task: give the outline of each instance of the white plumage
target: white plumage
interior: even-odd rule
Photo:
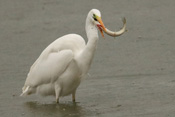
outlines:
[[[59,102],[59,97],[65,96],[71,94],[72,94],[72,100],[75,101],[75,94],[76,90],[80,83],[82,78],[87,75],[90,66],[93,58],[97,43],[98,39],[98,33],[97,28],[99,29],[103,37],[103,31],[109,35],[114,36],[118,36],[125,32],[125,22],[123,28],[119,35],[116,31],[109,34],[109,33],[104,26],[104,25],[101,19],[101,15],[99,11],[95,9],[92,9],[88,14],[86,21],[86,31],[88,39],[88,43],[86,44],[83,38],[80,36],[76,34],[69,34],[59,38],[50,44],[41,54],[31,67],[26,79],[25,83],[23,89],[22,87],[23,92],[21,96],[25,95],[29,95],[35,93],[43,95],[43,96],[52,95],[56,96],[56,101]]]

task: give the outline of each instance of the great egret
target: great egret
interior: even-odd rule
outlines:
[[[24,86],[22,89],[22,93],[21,96],[28,95],[35,93],[40,94],[44,96],[50,95],[54,95],[56,98],[56,102],[59,102],[59,97],[66,96],[70,94],[72,94],[72,101],[75,101],[75,96],[76,90],[80,83],[82,78],[86,76],[90,67],[95,52],[98,39],[98,28],[104,38],[103,31],[107,34],[114,37],[118,36],[122,34],[126,31],[126,21],[124,17],[123,22],[123,27],[120,31],[116,32],[113,32],[107,29],[104,25],[101,19],[101,15],[100,11],[96,9],[92,9],[88,14],[86,20],[86,25],[85,27],[87,35],[88,40],[87,45],[84,40],[80,35],[74,34],[69,34],[61,37],[56,40],[49,45],[41,54],[31,67],[26,79]]]

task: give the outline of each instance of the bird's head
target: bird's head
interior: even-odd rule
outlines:
[[[101,33],[102,37],[104,37],[103,31],[107,34],[114,37],[119,36],[125,32],[126,30],[126,20],[127,19],[123,18],[123,27],[120,31],[116,32],[111,31],[105,27],[103,22],[101,18],[101,14],[99,10],[95,9],[92,9],[89,13],[92,23],[98,28]]]
[[[99,10],[95,9],[92,9],[91,12],[91,16],[90,16],[92,21],[97,28],[98,28],[104,38],[103,30],[106,31],[106,29],[101,18],[101,14]]]

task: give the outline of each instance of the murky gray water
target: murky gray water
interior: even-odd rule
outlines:
[[[78,1],[40,0],[1,0],[0,3],[0,115],[3,117],[26,117],[65,116],[63,117],[72,116],[76,117],[80,116],[84,117],[88,116],[117,117],[175,117],[175,39],[175,35],[174,31],[175,27],[175,14],[172,12],[175,11],[175,1],[171,0],[154,0],[150,1],[132,0],[119,0],[103,1],[99,0],[87,1],[76,0]],[[96,8],[101,11],[104,24],[111,30],[117,30],[122,26],[121,17],[125,16],[127,20],[127,26],[128,32],[121,36],[115,39],[105,35],[105,40],[100,37],[95,57],[90,72],[91,76],[83,81],[77,91],[77,103],[71,103],[71,96],[66,97],[61,99],[59,105],[55,103],[55,97],[47,97],[45,98],[35,95],[24,98],[19,97],[23,85],[30,67],[40,54],[44,48],[57,38],[68,33],[77,33],[86,38],[84,27],[87,14],[91,8]]]

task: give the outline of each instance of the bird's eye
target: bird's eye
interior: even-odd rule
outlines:
[[[96,22],[97,21],[96,16],[97,15],[93,14],[93,18]]]

